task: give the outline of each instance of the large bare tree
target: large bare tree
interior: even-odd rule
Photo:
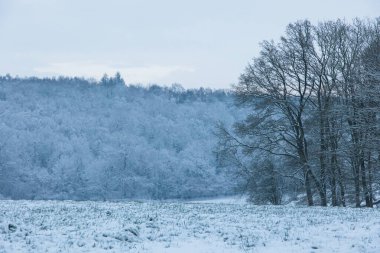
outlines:
[[[298,181],[301,174],[308,206],[315,205],[314,193],[318,193],[320,205],[326,206],[331,196],[331,204],[345,206],[348,198],[347,192],[353,192],[355,205],[359,207],[363,198],[367,207],[372,207],[374,198],[373,193],[374,177],[378,173],[379,159],[379,130],[378,111],[380,110],[379,81],[380,66],[379,19],[372,21],[355,20],[349,23],[340,20],[321,23],[315,26],[306,20],[288,25],[285,34],[278,43],[271,41],[264,41],[261,45],[261,52],[247,67],[234,89],[238,103],[252,105],[253,111],[244,121],[235,123],[234,134],[221,127],[221,144],[228,150],[234,149],[236,161],[245,156],[265,153],[283,158],[283,161],[293,161],[293,172],[286,171],[283,177],[292,177]]]

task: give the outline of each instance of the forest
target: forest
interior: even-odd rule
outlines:
[[[226,178],[227,170],[218,168],[214,153],[217,140],[215,133],[215,127],[220,121],[231,125],[244,111],[234,106],[231,91],[202,89],[186,90],[176,83],[170,87],[126,85],[120,75],[109,77],[105,76],[98,82],[77,78],[21,78],[8,76],[0,77],[0,197],[15,199],[62,199],[85,200],[142,199],[183,199],[215,196],[232,194],[237,183]]]
[[[260,54],[252,60],[240,77],[239,83],[234,86],[236,102],[251,109],[251,113],[243,120],[235,123],[233,131],[223,126],[219,127],[220,138],[219,159],[221,163],[235,167],[246,180],[246,188],[250,193],[251,199],[258,203],[280,204],[287,200],[287,193],[296,189],[304,189],[301,197],[307,205],[372,207],[379,202],[380,154],[380,23],[380,18],[373,20],[364,20],[356,19],[350,22],[342,20],[323,22],[314,25],[305,19],[288,25],[284,34],[278,42],[272,41],[262,41]]]

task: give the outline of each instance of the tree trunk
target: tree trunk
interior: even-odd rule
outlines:
[[[326,158],[327,144],[325,136],[325,132],[324,130],[323,123],[322,121],[320,129],[321,133],[320,140],[320,152],[319,156],[320,164],[320,182],[321,188],[319,189],[321,197],[321,205],[323,206],[327,206],[327,202],[326,195],[327,195],[326,190]]]
[[[354,183],[355,187],[355,203],[356,207],[360,207],[360,181],[359,176],[360,170],[358,165],[356,161],[354,161],[353,164]]]
[[[332,202],[332,206],[338,206],[337,195],[337,188],[335,170],[336,169],[332,168],[331,186]]]
[[[307,198],[308,206],[313,206],[314,204],[312,193],[311,186],[310,178],[309,173],[309,169],[306,173],[305,178],[305,187]]]
[[[365,200],[366,204],[366,207],[372,207],[371,200],[367,183],[366,168],[364,158],[364,151],[361,151],[360,158],[360,163],[361,171],[360,169],[361,174],[361,178],[363,190]]]
[[[373,191],[372,187],[373,181],[373,172],[372,165],[371,152],[369,152],[368,157],[368,176],[369,174],[368,181],[368,185],[370,200],[370,204],[372,208],[373,206]]]
[[[337,149],[337,142],[334,137],[330,136],[331,142],[331,162],[330,160],[331,168],[331,183],[332,201],[332,205],[334,206],[338,206],[337,187],[337,172],[338,168]]]
[[[338,180],[340,191],[340,201],[342,206],[344,207],[346,206],[345,195],[345,190],[343,174],[341,169],[339,165],[337,168],[338,174]]]

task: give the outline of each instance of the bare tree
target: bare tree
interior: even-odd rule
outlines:
[[[280,157],[285,161],[293,160],[294,172],[283,176],[293,176],[295,180],[301,173],[308,205],[314,205],[314,192],[318,193],[321,205],[326,206],[330,195],[332,206],[347,205],[347,191],[353,190],[355,206],[360,207],[362,197],[368,207],[373,207],[373,186],[380,155],[379,140],[380,136],[378,114],[380,107],[380,67],[379,18],[373,22],[358,20],[348,23],[340,20],[321,23],[313,27],[309,21],[301,21],[288,25],[286,32],[279,43],[264,41],[261,45],[261,54],[250,63],[234,88],[238,103],[253,106],[253,112],[243,121],[235,124],[233,134],[224,129],[224,144],[239,154],[236,160],[262,152]]]
[[[241,76],[239,84],[235,88],[236,94],[241,99],[248,99],[254,97],[261,98],[267,101],[268,106],[276,112],[276,116],[285,120],[288,127],[285,132],[280,125],[272,125],[268,130],[267,134],[274,133],[275,139],[270,141],[277,145],[282,144],[286,154],[289,153],[299,162],[303,172],[305,188],[308,205],[314,205],[312,189],[313,182],[319,193],[322,205],[326,205],[326,193],[323,185],[317,177],[309,164],[308,144],[305,127],[305,113],[312,94],[315,88],[315,81],[311,76],[311,71],[312,52],[315,52],[313,42],[312,27],[309,21],[304,21],[292,24],[287,27],[286,34],[277,45],[272,42],[263,42],[262,49],[260,57],[254,59],[253,63],[248,66],[244,74]]]

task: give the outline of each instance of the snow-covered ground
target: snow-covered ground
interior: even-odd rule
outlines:
[[[256,206],[240,203],[209,203],[200,201],[196,203],[124,202],[84,202],[62,201],[20,201],[2,200],[0,204],[0,252],[182,252],[296,252],[380,252],[380,209],[327,208]]]

